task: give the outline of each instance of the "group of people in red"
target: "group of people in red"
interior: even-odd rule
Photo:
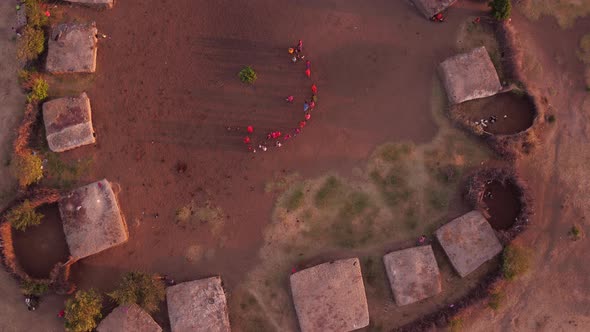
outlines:
[[[311,88],[311,95],[309,101],[306,99],[303,103],[303,118],[290,132],[286,133],[277,130],[267,133],[265,142],[261,143],[256,146],[252,140],[251,137],[254,132],[254,126],[246,126],[247,135],[242,139],[249,151],[254,153],[259,150],[267,152],[269,140],[276,147],[281,147],[283,143],[281,142],[287,140],[300,134],[303,129],[310,120],[311,118],[311,111],[315,109],[318,98],[317,97],[318,89],[316,85],[312,83]],[[288,49],[288,53],[292,55],[292,62],[304,61],[305,57],[303,54],[303,44],[302,40],[299,40],[297,46]],[[305,75],[311,79],[311,64],[310,60],[305,60]],[[293,104],[295,100],[294,96],[290,95],[284,100],[288,103]]]

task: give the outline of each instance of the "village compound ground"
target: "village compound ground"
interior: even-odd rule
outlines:
[[[99,39],[95,74],[49,75],[49,100],[86,94],[90,100],[96,142],[57,154],[48,151],[43,184],[67,191],[104,179],[112,182],[129,235],[127,242],[85,258],[72,265],[71,281],[80,289],[114,290],[122,273],[138,270],[169,275],[180,283],[217,276],[222,278],[232,331],[297,331],[299,327],[289,278],[307,267],[358,256],[368,305],[369,325],[361,331],[390,331],[458,302],[500,265],[498,255],[461,279],[434,236],[438,228],[474,209],[462,197],[467,177],[481,167],[512,165],[493,152],[486,143],[453,124],[447,115],[448,102],[438,68],[441,61],[484,45],[503,82],[502,49],[487,29],[483,18],[489,13],[486,1],[459,0],[447,12],[445,23],[430,22],[408,1],[167,0],[119,1],[110,9],[101,10],[63,3],[50,4],[52,27],[64,22],[96,23]],[[513,241],[531,252],[530,271],[502,287],[503,304],[493,311],[484,300],[463,310],[456,319],[464,331],[585,331],[590,329],[590,269],[581,258],[588,250],[590,181],[586,161],[590,160],[589,81],[590,54],[584,54],[580,42],[590,31],[590,3],[583,1],[515,0],[510,24],[518,33],[524,86],[545,100],[552,121],[544,124],[537,146],[511,163],[529,187],[534,203],[529,228]],[[16,183],[10,172],[11,145],[25,100],[17,82],[12,1],[0,2],[0,81],[0,205],[4,208],[15,194]],[[403,306],[396,305],[382,256],[414,245],[422,233],[430,239],[441,279],[432,296]],[[0,270],[0,331],[63,331],[63,320],[57,317],[66,296],[45,295],[37,311],[28,312],[15,280]],[[46,273],[53,263],[68,256],[56,204],[45,208],[47,223],[40,230],[15,235],[15,246],[28,273]],[[525,129],[534,121],[527,104],[512,91],[477,101],[465,101],[463,112],[499,116],[498,134],[510,134]],[[254,126],[256,136],[293,127],[304,114],[299,103],[308,98],[311,82],[319,86],[318,104],[302,134],[264,152],[249,153],[242,142],[248,125]],[[312,80],[305,77],[302,63],[292,64],[286,49],[303,38],[305,57],[312,62]],[[236,73],[248,64],[259,73],[254,85],[241,84]],[[163,302],[153,319],[166,331],[171,331],[168,308]],[[567,234],[575,225],[583,235],[576,242]],[[283,102],[287,95],[295,95],[295,105]],[[491,219],[494,230],[507,226]],[[482,17],[482,24],[473,24],[475,17]],[[503,124],[502,113],[511,114]]]

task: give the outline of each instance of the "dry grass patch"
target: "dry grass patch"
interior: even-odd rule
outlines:
[[[564,29],[569,28],[573,25],[576,19],[584,17],[590,14],[590,2],[582,0],[526,0],[524,1],[519,1],[518,3],[520,11],[528,18],[532,20],[537,20],[542,16],[547,15],[555,17],[560,27]]]
[[[207,226],[212,235],[219,236],[225,224],[225,215],[222,209],[207,199],[204,203],[200,204],[195,201],[192,201],[188,204],[178,209],[175,216],[176,223],[184,227],[192,227]]]

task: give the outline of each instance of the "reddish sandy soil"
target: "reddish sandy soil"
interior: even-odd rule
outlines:
[[[399,1],[313,1],[298,3],[283,1],[229,1],[217,2],[183,0],[179,1],[119,2],[113,10],[98,12],[77,8],[67,9],[63,21],[79,17],[96,21],[100,31],[109,37],[99,41],[98,70],[89,92],[98,144],[63,154],[69,159],[93,155],[95,162],[91,178],[106,178],[121,184],[120,202],[130,227],[129,243],[76,264],[73,270],[74,280],[83,286],[112,287],[120,272],[134,268],[166,273],[182,281],[221,272],[228,289],[233,288],[256,261],[257,251],[261,244],[261,231],[270,219],[273,197],[264,193],[264,183],[281,170],[295,170],[306,176],[314,176],[330,170],[346,173],[364,161],[377,144],[388,141],[410,140],[420,143],[431,139],[436,129],[429,110],[429,97],[437,63],[454,53],[454,39],[459,23],[474,12],[458,7],[445,25],[426,22],[408,3]],[[312,77],[319,87],[319,103],[311,122],[300,136],[288,142],[280,149],[254,155],[246,153],[241,139],[246,125],[253,125],[258,131],[295,126],[303,114],[301,104],[286,105],[283,98],[291,93],[300,100],[308,95],[311,82],[303,74],[302,64],[292,65],[285,50],[299,38],[303,39],[305,53],[312,63]],[[208,200],[223,209],[227,219],[224,233],[225,247],[214,252],[214,258],[201,265],[187,265],[183,255],[190,244],[199,244],[206,249],[215,248],[216,242],[207,232],[187,231],[174,224],[174,212],[192,199]],[[243,65],[252,65],[259,73],[255,86],[245,86],[238,81],[236,75]],[[178,160],[187,163],[187,171],[180,175],[174,170]],[[242,132],[226,131],[227,127],[242,127]]]
[[[500,135],[508,135],[518,133],[529,128],[532,124],[535,116],[534,105],[531,101],[528,96],[522,96],[509,92],[499,94],[492,97],[465,102],[457,107],[457,111],[463,114],[472,122],[481,122],[481,120],[488,120],[487,125],[484,130],[490,133]],[[496,118],[495,122],[491,122],[492,117]]]
[[[66,262],[69,257],[69,251],[67,245],[57,204],[42,205],[37,211],[44,215],[40,225],[28,229],[25,232],[13,230],[13,239],[15,248],[15,252],[23,269],[31,276],[37,278],[48,278],[51,270],[58,262]]]
[[[516,186],[510,182],[503,184],[497,181],[495,181],[486,186],[483,202],[487,205],[490,216],[488,220],[494,229],[503,230],[510,228],[519,214],[521,209],[521,205],[519,199],[518,190]]]

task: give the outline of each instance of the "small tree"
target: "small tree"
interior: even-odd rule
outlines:
[[[39,296],[39,297],[45,294],[49,289],[49,285],[45,282],[36,281],[32,280],[25,280],[21,285],[21,290],[24,295]]]
[[[162,281],[149,274],[141,272],[129,272],[123,276],[118,289],[108,294],[118,305],[129,304],[136,304],[143,308],[147,312],[152,313],[158,311],[158,304],[165,299],[165,287]]]
[[[42,53],[44,49],[45,41],[44,31],[39,28],[34,27],[28,24],[23,31],[22,36],[19,40],[17,48],[17,57],[21,60],[28,61],[35,60]]]
[[[9,211],[6,218],[11,224],[13,228],[22,231],[26,230],[29,226],[35,226],[40,224],[43,217],[43,215],[35,211],[35,210],[30,201],[26,200],[23,203]]]
[[[500,21],[505,20],[509,18],[511,14],[512,5],[511,4],[511,0],[492,0],[488,4],[492,11],[492,15],[496,20]]]
[[[252,84],[256,81],[257,77],[257,75],[253,68],[249,66],[245,66],[238,74],[238,75],[241,81],[245,83]]]
[[[67,300],[65,310],[65,327],[66,331],[75,332],[85,332],[93,330],[97,326],[96,321],[102,317],[101,313],[102,305],[102,297],[98,292],[93,289],[86,291],[77,291],[73,299],[71,298]]]
[[[19,183],[21,187],[26,187],[34,183],[39,181],[43,176],[43,170],[42,161],[38,156],[28,152],[22,154],[16,155],[15,161],[13,165],[13,172],[17,178]]]

